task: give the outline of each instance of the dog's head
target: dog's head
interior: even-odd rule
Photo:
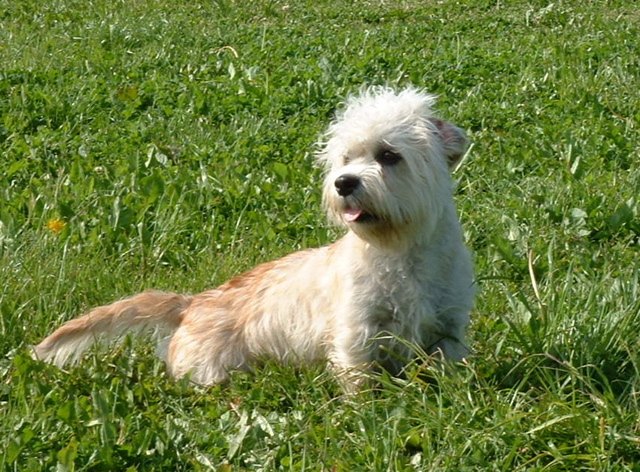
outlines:
[[[396,246],[399,239],[409,242],[419,237],[428,238],[438,224],[445,208],[452,203],[450,170],[460,161],[467,147],[467,140],[463,131],[455,126],[433,116],[431,108],[436,97],[411,88],[397,92],[388,88],[370,88],[348,99],[345,107],[329,127],[326,141],[318,157],[326,169],[323,199],[331,219],[346,226],[362,239],[377,245]]]

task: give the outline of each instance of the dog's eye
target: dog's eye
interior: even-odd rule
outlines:
[[[385,166],[391,166],[396,164],[400,162],[402,158],[400,154],[388,149],[383,149],[377,154],[375,158],[378,163]]]

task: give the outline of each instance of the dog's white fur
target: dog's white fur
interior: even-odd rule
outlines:
[[[348,391],[357,387],[361,372],[375,362],[397,373],[410,353],[409,345],[416,344],[429,353],[440,353],[450,360],[462,360],[467,353],[464,339],[474,295],[471,257],[465,247],[453,200],[450,171],[466,150],[467,140],[462,130],[432,115],[433,96],[412,88],[397,92],[388,88],[370,88],[347,100],[346,106],[330,126],[318,160],[327,169],[322,197],[331,219],[349,230],[344,237],[329,246],[298,252],[257,267],[212,290],[193,296],[151,291],[92,310],[87,314],[66,323],[35,347],[35,357],[61,365],[75,360],[102,334],[113,338],[131,330],[155,328],[164,330],[158,349],[173,377],[189,376],[197,384],[210,385],[226,380],[231,370],[246,369],[261,359],[300,363],[326,360],[338,374]]]

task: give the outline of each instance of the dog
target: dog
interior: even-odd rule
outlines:
[[[368,87],[348,98],[321,141],[316,160],[324,169],[323,202],[331,221],[346,228],[346,235],[328,246],[300,251],[271,262],[264,263],[214,289],[192,296],[151,290],[98,308],[64,324],[34,348],[34,357],[60,365],[78,360],[83,352],[100,337],[111,338],[138,331],[154,331],[158,337],[158,352],[173,377],[189,376],[190,381],[204,386],[224,382],[233,370],[247,370],[264,359],[299,365],[318,361],[328,363],[347,392],[358,390],[367,372],[377,366],[398,374],[416,351],[413,346],[446,360],[461,361],[470,353],[464,339],[474,299],[474,282],[471,256],[465,245],[453,198],[452,170],[460,161],[469,145],[463,130],[433,114],[434,96],[415,88]]]

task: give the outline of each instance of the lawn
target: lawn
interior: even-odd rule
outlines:
[[[561,470],[640,471],[640,15],[634,2],[623,1],[328,1],[141,0],[0,0],[0,470],[164,470],[487,471]],[[250,374],[238,372],[227,385],[204,389],[169,379],[148,343],[130,340],[119,346],[92,351],[80,365],[63,370],[31,360],[28,348],[59,324],[91,307],[152,287],[191,293],[215,286],[260,262],[335,240],[341,231],[327,224],[321,207],[320,172],[314,165],[315,144],[342,99],[363,84],[416,85],[437,94],[440,113],[466,130],[474,144],[464,166],[456,172],[456,199],[468,244],[474,251],[479,292],[468,335],[475,355],[445,376],[428,359],[418,358],[402,380],[380,374],[372,389],[344,399],[334,379],[321,366],[298,369],[267,365]]]

